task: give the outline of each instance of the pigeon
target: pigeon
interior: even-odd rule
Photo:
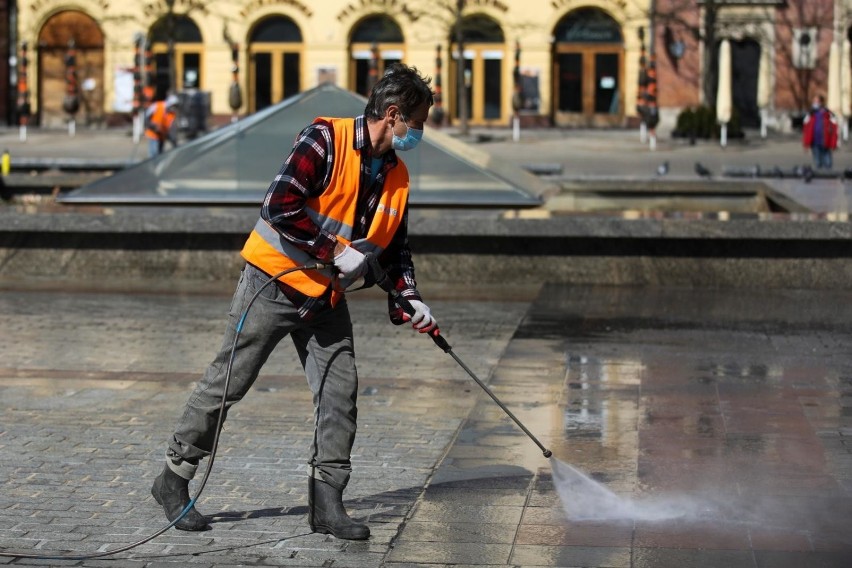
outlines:
[[[846,179],[852,179],[852,168],[845,168],[843,172],[843,178]]]
[[[657,175],[660,176],[664,176],[668,174],[669,172],[669,163],[670,162],[666,161],[665,162],[657,166]]]
[[[750,168],[750,172],[751,176],[755,178],[761,176],[761,170],[760,165],[756,164]]]
[[[696,174],[702,177],[707,178],[712,177],[712,172],[704,166],[699,162],[695,162],[695,170]]]
[[[804,166],[802,173],[805,182],[810,183],[813,179],[815,177],[815,173],[813,169],[809,166]]]
[[[784,178],[784,173],[782,169],[776,165],[776,166],[773,167],[772,174],[773,177],[782,178]]]

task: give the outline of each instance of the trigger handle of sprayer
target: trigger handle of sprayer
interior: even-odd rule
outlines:
[[[416,311],[409,301],[396,290],[385,271],[381,267],[375,254],[369,252],[365,254],[366,262],[368,269],[365,279],[368,285],[374,284],[389,294],[393,299],[403,310],[409,316],[413,317]],[[447,352],[451,351],[451,347],[441,334],[437,326],[427,333],[436,345],[444,351]]]
[[[364,277],[365,283],[365,287],[376,285],[383,290],[392,294],[394,289],[386,273],[381,267],[375,254],[370,251],[364,254],[367,267],[367,271]]]

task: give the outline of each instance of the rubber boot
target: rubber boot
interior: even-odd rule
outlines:
[[[189,481],[175,473],[166,465],[163,471],[155,480],[151,488],[151,492],[157,503],[163,507],[166,517],[170,522],[177,518],[190,502],[188,487]],[[205,517],[198,512],[194,506],[173,526],[178,529],[186,531],[204,531],[210,528]]]
[[[324,482],[309,477],[309,523],[312,531],[324,534],[330,534],[340,539],[355,540],[367,540],[371,533],[367,525],[355,522],[349,517],[342,503],[342,491]]]

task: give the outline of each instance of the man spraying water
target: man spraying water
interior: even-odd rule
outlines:
[[[434,95],[427,80],[411,67],[395,63],[373,89],[362,116],[355,118],[318,118],[298,135],[293,149],[267,191],[258,221],[241,252],[246,262],[233,298],[223,345],[190,396],[168,444],[165,467],[153,484],[151,492],[171,522],[183,515],[175,526],[181,530],[197,531],[209,529],[206,517],[196,510],[189,497],[188,484],[197,472],[200,460],[211,454],[224,397],[224,411],[244,397],[277,344],[289,334],[295,346],[313,394],[315,417],[314,440],[310,451],[309,522],[312,530],[344,539],[362,540],[370,537],[370,528],[348,517],[341,498],[351,475],[350,455],[356,432],[358,378],[355,363],[352,326],[344,290],[367,272],[367,255],[374,255],[390,276],[395,294],[406,299],[415,312],[408,316],[389,294],[390,319],[397,325],[409,320],[415,329],[424,333],[435,330],[438,324],[418,292],[407,236],[409,173],[396,153],[417,147]],[[251,309],[238,321],[253,294],[275,275],[293,269],[262,291]],[[225,392],[227,360],[233,360],[233,381]],[[314,262],[329,268],[305,271],[297,268]],[[230,345],[239,333],[240,340],[233,358]]]

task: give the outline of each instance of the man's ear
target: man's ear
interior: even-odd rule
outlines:
[[[401,115],[399,107],[394,104],[392,104],[387,107],[385,116],[392,121],[396,121],[401,119]]]

